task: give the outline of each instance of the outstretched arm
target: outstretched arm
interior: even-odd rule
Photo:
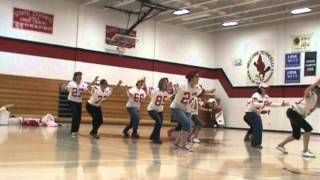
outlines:
[[[266,104],[266,106],[275,107],[282,107],[289,106],[289,103],[284,101],[284,100],[280,103],[274,102],[270,102]]]
[[[320,79],[318,79],[315,83],[306,88],[304,92],[304,97],[308,97],[310,93],[316,86],[320,85]]]
[[[115,90],[115,88],[119,88],[121,85],[122,84],[122,80],[119,80],[117,84],[114,88]]]
[[[67,91],[68,89],[68,82],[63,82],[60,87],[60,90],[63,91]]]
[[[146,93],[147,91],[146,78],[144,76],[143,78],[143,89]]]
[[[88,85],[88,90],[91,90],[92,86],[96,84],[98,80],[99,77],[97,75],[94,80],[89,84]]]

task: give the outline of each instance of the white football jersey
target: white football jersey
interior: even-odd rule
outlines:
[[[172,108],[177,108],[181,109],[186,112],[191,112],[191,108],[190,104],[193,97],[197,98],[197,96],[198,96],[202,93],[203,89],[198,85],[193,88],[188,84],[189,85],[184,85],[179,87],[175,87],[175,93],[176,91],[175,97],[170,106]]]
[[[158,88],[151,88],[153,87],[149,88],[148,95],[149,95],[151,99],[147,109],[148,111],[153,110],[157,111],[158,112],[162,112],[163,110],[164,104],[166,100],[170,97],[170,94],[166,91],[162,91]]]
[[[142,100],[146,98],[146,94],[144,90],[143,89],[139,89],[135,86],[131,88],[127,91],[129,99],[128,100],[127,105],[126,103],[126,107],[135,107],[139,109],[140,109],[140,107]],[[132,96],[133,97],[129,96],[129,95],[130,93]]]
[[[198,115],[199,113],[199,106],[203,106],[204,104],[203,100],[202,102],[200,98],[193,98],[191,104],[191,115]]]
[[[318,96],[317,95],[315,92],[310,92],[309,97],[305,99],[303,99],[299,102],[295,103],[293,106],[296,111],[301,115],[304,117],[306,117],[310,112],[312,108],[316,105]]]
[[[88,89],[88,84],[84,82],[80,82],[80,84],[78,84],[74,81],[71,81],[67,84],[67,88],[69,92],[68,99],[69,100],[75,102],[81,103],[82,101],[82,96],[83,92],[87,91]]]
[[[102,90],[100,87],[94,87],[90,98],[88,101],[88,103],[94,106],[99,107],[100,107],[103,101],[107,99],[107,97],[109,97],[112,93],[112,88],[108,87],[103,91]]]
[[[248,100],[247,105],[247,112],[255,112],[259,114],[262,110],[266,110],[266,108],[264,104],[266,103],[264,102],[270,102],[268,103],[272,102],[269,96],[267,95],[262,96],[262,95],[257,92],[256,92],[252,95],[251,99]]]

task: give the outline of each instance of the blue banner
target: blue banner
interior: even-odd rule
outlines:
[[[301,54],[299,53],[292,53],[288,54],[285,54],[285,67],[300,67]]]
[[[300,83],[300,79],[301,73],[300,69],[286,69],[285,72],[285,83]]]

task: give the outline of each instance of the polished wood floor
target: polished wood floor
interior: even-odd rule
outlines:
[[[7,126],[0,126],[0,180],[33,180],[37,179],[46,180],[79,180],[120,179],[124,180],[133,179],[152,180],[163,179],[168,180],[175,179],[179,180],[204,179],[208,180],[219,179],[228,179],[232,180],[241,179],[320,179],[320,164],[319,157],[315,159],[306,159],[301,157],[302,142],[295,142],[287,146],[290,155],[282,156],[275,149],[276,144],[288,134],[264,132],[264,149],[260,151],[249,147],[242,140],[245,131],[223,129],[216,131],[212,129],[204,129],[201,134],[202,143],[194,147],[194,152],[190,153],[175,149],[166,136],[166,128],[161,132],[165,143],[161,145],[152,145],[147,138],[152,128],[148,126],[140,128],[141,140],[122,139],[121,132],[123,126],[105,125],[101,128],[102,136],[100,140],[91,139],[88,135],[91,126],[87,124],[81,126],[81,135],[77,138],[70,138],[68,125],[58,128]],[[319,156],[319,136],[313,136],[310,149]]]

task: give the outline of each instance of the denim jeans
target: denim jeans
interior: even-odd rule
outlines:
[[[151,135],[151,139],[154,140],[160,140],[160,135],[162,126],[163,118],[163,112],[158,112],[154,110],[152,110],[148,111],[148,112],[151,117],[151,118],[155,120],[155,123],[153,131]]]
[[[261,145],[262,143],[262,132],[263,130],[261,116],[258,114],[254,112],[246,112],[246,117],[249,124],[252,128],[253,129],[253,133],[251,141],[252,146],[253,145]]]
[[[175,119],[181,124],[183,132],[184,131],[186,131],[191,132],[192,130],[191,114],[182,110],[183,109],[175,108],[171,108],[171,112]]]

